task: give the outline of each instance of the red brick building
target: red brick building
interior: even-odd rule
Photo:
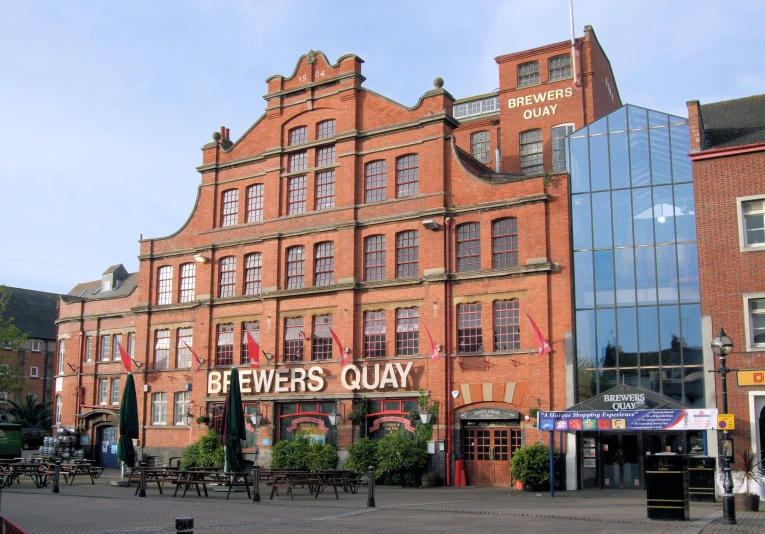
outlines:
[[[422,388],[439,407],[432,463],[450,483],[455,458],[465,458],[469,484],[510,485],[509,460],[514,448],[539,438],[527,416],[531,408],[562,409],[574,402],[572,336],[568,187],[562,139],[569,133],[621,106],[610,65],[590,27],[576,40],[574,62],[570,41],[499,57],[499,92],[455,101],[439,78],[413,107],[406,107],[365,88],[361,58],[348,54],[331,63],[321,51],[301,56],[291,76],[268,77],[265,113],[235,142],[223,127],[203,149],[197,200],[189,220],[171,236],[140,241],[140,272],[128,275],[120,266],[105,273],[104,280],[78,286],[62,302],[58,324],[66,359],[77,371],[66,368],[57,380],[62,425],[80,424],[101,463],[112,462],[122,366],[115,356],[116,341],[129,345],[140,368],[134,369],[142,424],[138,450],[167,460],[207,429],[183,419],[190,401],[193,417],[214,413],[224,398],[230,366],[239,366],[246,412],[264,414],[257,437],[249,430],[245,452],[260,448],[262,462],[267,464],[272,443],[304,431],[343,450],[365,432],[374,439],[394,430],[414,431],[409,415]],[[528,312],[552,345],[553,353],[540,357],[523,312]],[[257,339],[263,352],[259,370],[250,370],[244,336],[246,328]],[[366,398],[366,425],[353,425],[348,416]],[[425,326],[442,349],[439,361],[431,363]],[[328,328],[333,328],[351,361],[343,367]],[[200,372],[194,373],[189,345],[204,361]],[[336,406],[343,419],[333,428],[326,415]]]
[[[728,367],[743,370],[728,376],[729,411],[736,415],[736,429],[731,433],[738,451],[750,448],[762,457],[765,445],[765,322],[765,142],[765,95],[702,105],[697,101],[688,102],[694,181],[701,289],[701,303],[710,368],[719,368],[719,363],[708,347],[721,326],[734,343],[733,351],[727,360]],[[713,397],[716,390],[720,399],[720,384],[717,376],[717,385],[707,388]],[[719,399],[717,406],[722,413],[722,403]]]

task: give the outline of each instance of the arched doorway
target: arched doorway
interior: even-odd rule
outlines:
[[[462,448],[467,485],[507,487],[511,486],[511,460],[513,452],[522,445],[522,434],[518,412],[512,410],[497,408],[475,408],[460,412],[458,416],[462,429]]]
[[[96,441],[95,448],[97,465],[109,469],[117,468],[117,444],[118,438],[117,427],[113,426],[103,426],[96,429]]]

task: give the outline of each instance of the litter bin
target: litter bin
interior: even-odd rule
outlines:
[[[716,458],[707,456],[689,456],[689,463],[690,481],[689,486],[690,500],[697,502],[715,502],[715,486]]]
[[[648,519],[674,520],[689,520],[690,516],[689,503],[689,475],[687,457],[682,455],[657,454],[646,456],[645,461],[646,469],[647,515]]]

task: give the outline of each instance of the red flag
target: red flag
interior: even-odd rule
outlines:
[[[539,329],[535,323],[531,318],[528,313],[524,310],[524,314],[525,313],[529,322],[536,341],[539,356],[541,356],[552,351],[551,347],[548,342],[544,337]]]
[[[192,348],[184,340],[184,343],[186,346],[190,351],[194,358],[194,362],[193,367],[195,372],[199,372],[200,370],[200,363],[199,358]]]
[[[423,321],[420,321],[424,329],[429,341],[430,347],[431,358],[431,362],[433,363],[437,362],[440,356],[440,352],[438,347],[435,343],[429,331]]]
[[[127,374],[132,372],[132,360],[130,356],[123,348],[119,342],[118,345],[121,359],[124,366]]]
[[[339,348],[340,352],[340,364],[345,365],[348,361],[350,357],[348,352],[346,352],[341,341],[334,331],[333,331],[331,327],[328,327],[331,335]]]
[[[260,368],[260,348],[258,344],[254,339],[253,335],[249,330],[245,330],[247,339],[248,355],[251,367],[254,368]]]

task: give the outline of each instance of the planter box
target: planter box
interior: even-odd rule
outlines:
[[[439,487],[440,483],[438,475],[422,475],[422,488]]]
[[[759,510],[759,503],[760,499],[759,495],[753,494],[735,494],[735,508],[737,512],[751,511],[756,512]]]

